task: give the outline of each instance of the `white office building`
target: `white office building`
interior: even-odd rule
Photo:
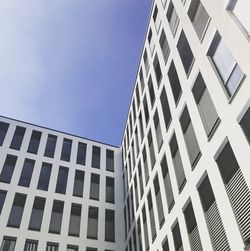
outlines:
[[[250,4],[248,0],[155,0],[153,4],[141,57],[121,146],[117,147],[7,118],[0,117],[0,251],[169,251],[237,251],[250,250],[250,77]]]

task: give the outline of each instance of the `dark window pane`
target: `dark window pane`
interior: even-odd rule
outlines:
[[[72,144],[72,140],[71,140],[64,138],[62,150],[61,155],[61,160],[68,161],[70,161],[71,150]]]
[[[147,251],[149,247],[149,241],[148,232],[148,228],[146,214],[145,206],[143,206],[142,211],[143,222],[144,234],[144,241],[146,249]]]
[[[22,144],[23,139],[26,129],[26,128],[21,127],[17,126],[13,137],[11,143],[10,148],[18,150],[20,150],[20,148]]]
[[[158,87],[159,86],[162,78],[162,73],[160,65],[157,54],[156,55],[154,59],[153,66],[154,66],[154,70],[157,82]]]
[[[165,89],[164,87],[163,89],[160,97],[161,103],[163,114],[165,125],[166,131],[169,127],[170,123],[172,119],[171,113],[170,110],[168,101]]]
[[[0,120],[0,146],[2,146],[8,130],[9,126],[9,125],[8,123],[2,122]]]
[[[89,207],[88,220],[87,237],[88,238],[93,239],[97,239],[98,237],[98,208],[93,207]]]
[[[57,243],[47,243],[46,250],[47,251],[58,251],[58,248],[59,244]]]
[[[97,168],[99,169],[100,167],[100,153],[101,155],[100,151],[101,151],[100,147],[94,146],[93,145],[92,152],[92,167]]]
[[[84,183],[84,178],[85,174],[84,171],[76,170],[75,173],[75,179],[74,183],[73,196],[83,197]]]
[[[114,242],[115,242],[115,212],[112,210],[107,210],[106,208],[105,215],[105,241]]]
[[[187,227],[188,232],[189,234],[192,233],[193,229],[197,226],[195,215],[193,209],[192,202],[189,202],[189,203],[185,209],[184,212],[185,219]]]
[[[60,166],[59,169],[57,181],[56,187],[56,191],[54,192],[64,194],[66,193],[67,182],[68,178],[68,168]]]
[[[76,163],[78,164],[85,165],[86,157],[87,144],[79,142],[78,145],[77,155],[77,159]]]
[[[12,237],[6,237],[4,236],[0,249],[2,251],[13,251],[15,250],[16,238]]]
[[[90,191],[90,199],[99,200],[99,182],[100,178],[99,175],[95,174],[91,174],[91,178]]]
[[[57,139],[57,136],[49,134],[47,140],[45,151],[44,155],[47,157],[49,157],[53,158],[54,156]]]
[[[154,88],[151,76],[150,75],[148,82],[149,95],[150,97],[151,107],[153,107],[155,100],[155,95]]]
[[[0,190],[0,214],[1,214],[3,206],[4,206],[5,199],[6,197],[7,191],[3,190]]]
[[[153,243],[153,241],[156,237],[156,228],[155,223],[154,210],[152,200],[151,191],[150,191],[147,197],[148,205],[149,215],[150,219],[150,223],[151,227],[150,226],[151,231],[152,241]]]
[[[17,159],[17,157],[12,155],[7,155],[5,162],[0,175],[0,182],[9,183],[11,182],[12,177],[16,163]]]
[[[38,150],[39,146],[42,133],[39,131],[37,131],[33,130],[32,133],[28,148],[28,152],[31,153],[32,153],[36,154]]]
[[[172,230],[173,237],[174,241],[175,249],[176,251],[180,249],[182,246],[182,241],[179,225],[179,223],[177,222]]]
[[[39,178],[37,189],[43,190],[47,191],[48,189],[50,178],[51,173],[52,165],[48,163],[44,163],[43,161],[42,165]]]
[[[149,120],[149,113],[147,99],[145,94],[143,101],[144,114],[146,123],[147,124]]]
[[[44,211],[45,203],[45,199],[43,198],[35,197],[35,198],[32,211],[31,214],[29,225],[29,229],[32,230],[40,231],[41,228]]]
[[[162,246],[163,251],[169,251],[170,249],[169,248],[168,239],[166,238],[163,243]]]
[[[156,202],[158,214],[159,225],[160,225],[161,227],[164,222],[165,221],[164,212],[162,201],[161,193],[159,183],[158,175],[157,174],[154,180],[154,188],[156,200]]]
[[[245,113],[243,117],[240,122],[240,125],[246,137],[246,140],[247,138],[249,145],[250,143],[250,106]]]
[[[38,245],[38,241],[34,240],[26,240],[25,244],[24,251],[37,251]]]
[[[159,42],[160,44],[162,53],[164,60],[165,64],[167,62],[170,52],[169,44],[168,44],[164,29],[162,29],[162,30]]]
[[[52,233],[60,234],[61,230],[61,226],[63,213],[64,203],[65,202],[61,201],[54,200],[52,211],[50,222],[49,228],[49,232]]]
[[[114,170],[114,151],[107,149],[106,152],[106,170],[109,171],[113,172]]]
[[[115,192],[114,187],[114,178],[108,177],[106,177],[106,202],[114,203]]]
[[[81,209],[82,209],[81,205],[77,204],[72,204],[71,209],[70,219],[69,226],[69,235],[75,236],[79,236],[80,235],[81,217]]]
[[[19,180],[19,181],[18,185],[20,186],[29,187],[30,185],[31,178],[32,176],[35,163],[35,161],[30,159],[25,159],[25,160],[22,171],[21,176]]]

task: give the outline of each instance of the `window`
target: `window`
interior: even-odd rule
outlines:
[[[130,205],[129,194],[127,197],[127,208],[128,222],[128,232],[130,230],[131,224],[130,209]]]
[[[144,129],[142,117],[142,115],[140,112],[139,119],[139,127],[140,131],[141,141],[141,143],[144,137]]]
[[[80,235],[81,217],[81,212],[82,206],[79,204],[72,204],[71,209],[70,218],[68,234],[72,236],[78,236]]]
[[[115,197],[114,182],[114,178],[108,177],[106,177],[106,202],[114,203],[115,198],[113,197]]]
[[[61,155],[61,160],[68,161],[70,161],[71,150],[72,144],[72,140],[64,138],[63,143],[63,145]]]
[[[172,229],[172,231],[174,242],[175,250],[177,251],[179,250],[183,250],[182,241],[180,230],[178,220],[175,225]]]
[[[17,159],[17,157],[12,155],[7,155],[5,162],[0,175],[0,182],[9,183],[11,182],[12,177],[16,163]]]
[[[76,163],[81,165],[85,165],[86,157],[87,144],[85,143],[78,142],[77,158],[77,159]]]
[[[188,204],[186,207],[183,212],[184,214],[187,230],[191,247],[195,247],[198,250],[203,250],[198,229],[196,220],[193,208],[192,203],[190,200]]]
[[[150,226],[151,231],[152,243],[156,237],[156,230],[155,221],[154,212],[152,200],[151,192],[150,190],[147,196],[148,206],[148,207],[150,219],[150,223],[151,227]]]
[[[4,205],[4,204],[7,192],[8,191],[2,190],[0,188],[0,216]]]
[[[14,199],[12,207],[10,213],[7,225],[9,227],[19,228],[21,223],[23,212],[26,200],[26,195],[24,194],[16,193]]]
[[[224,228],[220,215],[214,195],[208,176],[206,176],[198,188],[198,190],[201,202],[205,216],[207,225],[211,240],[213,248],[218,250],[218,247],[224,247],[225,250],[230,250],[230,248]]]
[[[193,95],[199,111],[207,136],[209,137],[211,136],[220,120],[218,116],[217,112],[207,89],[203,78],[200,72],[199,73],[196,79],[193,87],[192,90]]]
[[[6,136],[9,126],[9,124],[4,122],[0,121],[0,146],[2,146]]]
[[[135,213],[134,208],[134,193],[133,186],[131,186],[130,193],[131,208],[132,218],[132,223],[134,220],[134,211]]]
[[[67,251],[78,251],[78,246],[68,245],[67,246]]]
[[[46,250],[47,251],[58,251],[59,244],[57,243],[47,243]]]
[[[174,99],[176,106],[180,98],[182,93],[182,89],[180,83],[178,75],[173,61],[172,60],[170,67],[169,66],[168,76],[170,83],[170,84],[174,98]]]
[[[152,31],[150,28],[148,35],[148,41],[150,49],[151,55],[153,54],[155,48],[155,44],[153,39],[152,36]]]
[[[148,228],[146,214],[145,206],[143,206],[142,211],[143,224],[144,232],[144,237],[145,249],[148,250],[149,248],[149,241],[148,232]]]
[[[136,125],[135,133],[135,137],[136,151],[136,156],[138,156],[140,148],[139,141],[139,139],[137,127]]]
[[[163,206],[162,201],[161,193],[159,184],[158,173],[154,179],[153,184],[154,182],[154,189],[156,200],[156,202],[158,214],[159,223],[160,227],[162,226],[165,221]]]
[[[243,79],[244,78],[244,74],[241,69],[224,43],[221,38],[221,37],[218,32],[217,32],[209,49],[208,54],[215,67],[226,90],[229,97],[232,97],[236,90],[239,85]]]
[[[136,117],[136,111],[135,102],[135,98],[133,98],[132,104],[132,108],[133,120],[135,124],[136,119],[137,115]]]
[[[139,178],[140,192],[140,198],[142,198],[144,191],[143,181],[142,174],[141,166],[141,162],[139,162],[138,165],[138,170]]]
[[[167,17],[170,27],[171,31],[173,36],[175,36],[179,23],[179,18],[172,2],[173,1],[170,1],[169,6],[167,12]]]
[[[244,28],[247,34],[250,35],[250,31],[249,14],[248,10],[249,6],[249,1],[247,0],[230,0],[229,3],[228,8],[237,18],[241,24]]]
[[[160,40],[159,41],[162,53],[163,58],[165,63],[167,62],[170,52],[169,44],[168,43],[164,29],[163,28],[160,36]]]
[[[140,97],[138,84],[137,82],[136,89],[136,93],[137,105],[137,109],[139,109],[140,103]]]
[[[83,197],[84,183],[84,178],[85,174],[84,171],[78,170],[75,171],[75,176],[73,192],[73,196],[82,197]]]
[[[29,230],[33,230],[40,231],[42,223],[43,216],[44,212],[45,202],[46,201],[45,198],[35,197],[33,206],[30,219],[29,226]]]
[[[22,143],[23,139],[26,129],[27,128],[17,126],[15,130],[14,135],[11,142],[10,148],[18,150],[20,150]]]
[[[139,251],[142,251],[143,250],[142,245],[142,237],[141,228],[140,217],[139,215],[137,222],[137,231],[138,237]]]
[[[51,217],[50,221],[49,230],[50,233],[60,234],[61,230],[62,217],[63,217],[64,202],[62,201],[54,200],[53,205]]]
[[[98,239],[98,208],[93,207],[89,207],[88,218],[88,225],[87,234],[87,238],[94,239]]]
[[[157,109],[154,115],[154,124],[156,137],[157,141],[158,151],[159,151],[162,145],[163,141],[161,129],[159,118]]]
[[[250,106],[247,110],[239,123],[244,133],[249,144],[250,144]]]
[[[15,249],[16,242],[16,238],[12,237],[8,237],[4,236],[3,239],[0,250],[3,251],[14,251]]]
[[[90,199],[99,200],[99,182],[100,178],[99,175],[95,174],[91,174],[91,178],[90,191]]]
[[[144,146],[142,154],[143,156],[144,173],[145,175],[145,182],[147,185],[147,183],[149,179],[148,163],[147,159],[147,155],[145,146]]]
[[[180,118],[180,122],[183,134],[184,134],[184,138],[188,152],[189,157],[192,168],[193,167],[195,166],[201,155],[200,149],[198,144],[194,129],[191,121],[190,116],[186,105],[185,107]]]
[[[149,113],[147,101],[146,95],[145,94],[143,101],[144,114],[145,118],[146,126],[148,124],[149,120]]]
[[[150,155],[151,164],[151,168],[152,170],[154,166],[156,161],[155,156],[154,145],[152,136],[151,129],[148,134],[148,144]]]
[[[47,140],[44,156],[53,158],[54,156],[57,139],[57,136],[49,134]]]
[[[32,133],[28,148],[28,152],[31,153],[37,154],[39,146],[42,133],[39,131],[37,131],[33,130]]]
[[[141,67],[139,74],[141,89],[141,96],[143,93],[145,85],[144,80],[143,71]]]
[[[106,152],[106,170],[109,171],[114,172],[114,151],[107,149]]]
[[[99,169],[100,167],[100,151],[101,151],[100,147],[94,146],[93,145],[92,152],[92,167],[97,168]]]
[[[112,210],[105,209],[105,241],[114,242],[115,242],[115,212]]]
[[[192,51],[188,42],[185,34],[183,30],[182,30],[177,44],[177,48],[183,65],[186,75],[190,74],[191,68],[195,59]]]
[[[172,119],[171,113],[170,110],[168,101],[165,88],[163,88],[160,98],[162,110],[163,112],[163,114],[165,125],[166,130],[168,130],[170,123]]]
[[[86,251],[97,251],[97,248],[94,248],[88,247],[87,246]]]
[[[161,24],[161,20],[158,13],[158,8],[156,4],[155,7],[153,14],[153,18],[155,25],[155,27],[158,34],[158,32]]]
[[[144,64],[146,75],[148,74],[149,69],[150,65],[149,67],[149,62],[146,48],[143,55]],[[137,96],[137,99],[138,100],[141,100],[139,99],[138,98]]]
[[[162,247],[163,251],[170,251],[169,247],[168,240],[166,237],[163,243],[162,242]]]
[[[134,184],[135,196],[136,210],[138,208],[139,204],[138,188],[137,181],[137,175],[135,172],[134,180]]]
[[[158,87],[159,87],[160,84],[162,79],[162,73],[160,65],[158,58],[157,53],[156,53],[153,64],[154,68],[154,70],[155,74]]]
[[[50,178],[52,166],[51,164],[43,162],[42,165],[39,178],[37,189],[43,190],[47,191],[48,189]]]
[[[67,182],[68,178],[68,168],[60,166],[59,168],[57,180],[56,189],[56,191],[54,192],[64,194],[66,193]]]
[[[18,185],[20,186],[29,187],[30,185],[31,178],[32,176],[35,163],[35,161],[31,159],[25,159],[23,167],[21,174],[21,177],[20,177]]]
[[[26,240],[25,244],[24,251],[37,251],[38,245],[38,241],[36,240]]]
[[[248,208],[250,204],[250,192],[248,186],[240,168],[229,141],[227,141],[224,147],[220,153],[218,157],[216,157],[216,161],[224,184],[235,216],[246,247],[250,242],[250,234],[248,230],[250,227],[250,212]]]
[[[124,215],[124,219],[125,225],[124,224],[125,230],[125,240],[127,238],[127,234],[128,230],[127,225],[127,216],[126,211],[126,207],[125,205],[123,211]]]
[[[209,23],[210,19],[210,18],[206,10],[200,1],[201,0],[192,0],[188,11],[188,15],[191,21],[199,39],[202,40],[205,32]]]
[[[153,84],[151,76],[150,75],[148,82],[149,95],[151,104],[151,107],[153,107],[155,100],[155,93]]]
[[[174,168],[176,177],[179,190],[179,192],[182,190],[186,182],[186,180],[185,175],[181,158],[175,133],[174,133],[171,139],[170,144],[170,148],[171,154],[173,161]]]

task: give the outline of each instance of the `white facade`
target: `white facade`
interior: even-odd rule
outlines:
[[[214,1],[202,0],[155,0],[153,4],[148,27],[123,138],[120,148],[2,117],[0,121],[9,124],[0,151],[0,191],[6,191],[6,197],[0,209],[0,251],[5,250],[12,251],[11,247],[3,248],[5,240],[15,240],[15,250],[24,250],[26,239],[38,241],[38,250],[57,250],[45,247],[49,243],[58,243],[58,250],[115,251],[143,251],[192,250],[197,251],[250,250],[250,154],[250,52],[249,24],[250,20],[246,11],[250,7],[247,0]],[[27,195],[20,226],[15,228],[8,225],[14,199],[16,192]],[[40,231],[28,230],[35,196],[46,199],[42,223]],[[60,234],[50,233],[51,214],[54,200],[64,201],[61,230]],[[80,235],[76,236],[69,236],[70,215],[72,203],[81,205]],[[18,186],[25,158],[35,159],[34,169],[29,187]],[[98,239],[87,238],[89,206],[98,208]],[[115,217],[115,242],[105,241],[105,216],[106,209],[113,210]],[[42,162],[53,164],[48,191],[37,189]],[[7,154],[18,156],[10,183],[1,182],[1,175]],[[57,179],[60,166],[69,167],[66,194],[57,193]],[[84,172],[84,184],[83,197],[72,196],[76,169]],[[20,150],[14,150],[10,146],[17,125],[26,128]],[[90,199],[91,174],[100,174],[99,200]],[[33,129],[42,133],[37,154],[27,152]],[[115,203],[106,203],[106,177],[114,178]],[[44,156],[48,134],[57,136],[54,158]],[[72,140],[71,161],[61,161],[61,154],[64,138]],[[86,162],[83,166],[75,163],[78,151],[78,142],[86,143]],[[101,147],[100,168],[92,168],[93,146]],[[114,173],[106,170],[106,149],[114,151]],[[0,140],[4,133],[0,130]]]

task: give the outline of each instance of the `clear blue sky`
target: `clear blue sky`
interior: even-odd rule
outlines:
[[[0,0],[0,110],[0,114],[6,116],[100,141],[112,144],[119,145],[123,131],[142,48],[150,9],[152,0],[20,0]]]

